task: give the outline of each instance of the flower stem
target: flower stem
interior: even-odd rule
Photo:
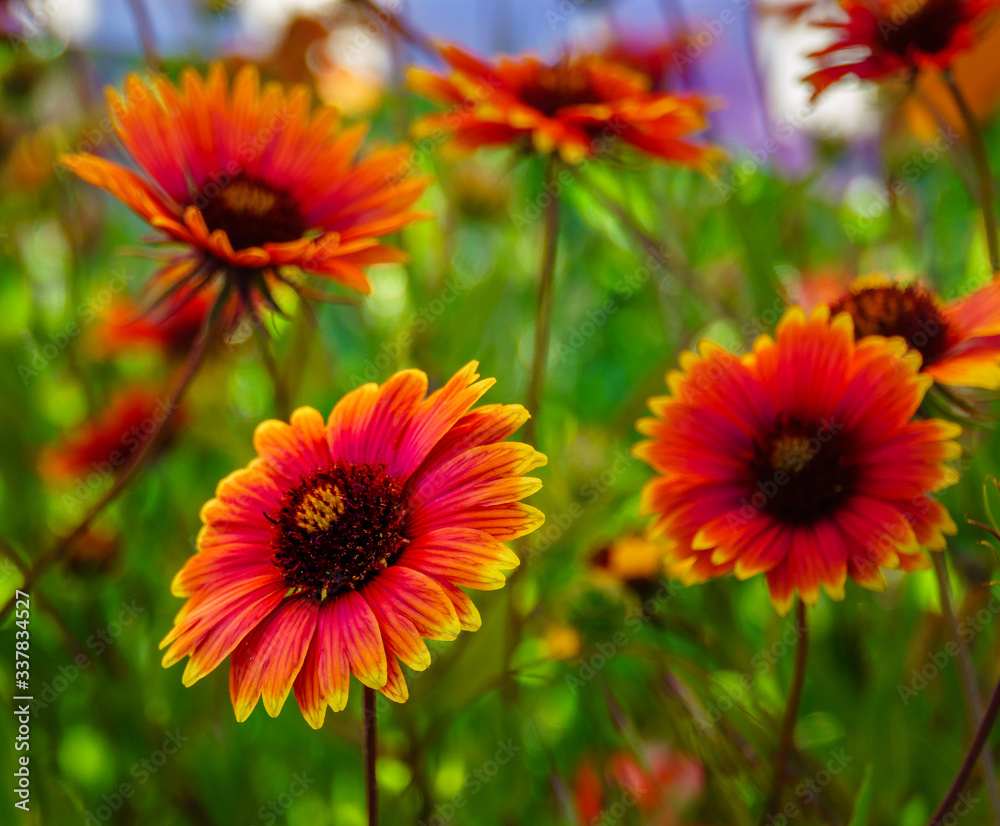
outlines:
[[[930,820],[927,826],[940,826],[957,801],[964,785],[968,779],[987,740],[1000,710],[1000,682],[998,682],[994,690],[982,720],[967,754],[946,795]]]
[[[63,558],[76,540],[84,534],[99,514],[124,491],[137,472],[154,454],[153,448],[159,443],[169,424],[172,420],[182,398],[202,364],[211,340],[215,338],[222,315],[222,308],[228,298],[228,293],[224,291],[215,302],[204,324],[199,338],[190,352],[178,378],[164,405],[166,414],[119,471],[112,486],[94,505],[71,532],[56,542],[48,552],[37,561],[25,575],[21,590],[27,591],[47,570]],[[15,595],[11,597],[0,611],[0,623],[8,615],[15,603]]]
[[[548,161],[545,178],[545,192],[549,197],[544,216],[544,235],[538,293],[532,369],[525,403],[531,417],[525,425],[525,441],[537,448],[537,421],[540,410],[548,355],[554,274],[559,234],[560,216],[559,193],[555,183],[559,162],[554,154]]]
[[[145,60],[150,69],[155,71],[159,69],[160,61],[153,35],[151,22],[143,0],[128,0],[138,28]]]
[[[774,773],[770,792],[763,810],[761,824],[766,823],[768,817],[779,803],[785,776],[785,765],[792,748],[794,730],[804,684],[809,643],[809,633],[805,603],[799,598],[796,609],[796,619],[799,638],[796,654],[793,679],[787,703],[779,740],[779,745],[774,764]]]
[[[363,726],[364,730],[364,756],[366,780],[366,795],[369,826],[377,826],[379,819],[378,807],[379,801],[376,774],[377,744],[377,723],[376,694],[374,689],[364,686]]]
[[[947,563],[944,552],[931,554],[938,582],[941,607],[953,641],[958,649],[958,671],[970,718],[975,727],[983,718],[982,701],[974,668],[968,648],[960,632],[952,604],[952,592]],[[997,784],[995,765],[991,752],[987,749],[982,755],[984,781],[993,816],[993,824],[1000,824],[1000,791]]]
[[[968,144],[975,164],[979,188],[979,199],[984,221],[991,270],[995,275],[1000,269],[1000,244],[994,207],[994,186],[982,131],[969,104],[950,71],[944,71],[944,78],[958,108],[966,128]]]

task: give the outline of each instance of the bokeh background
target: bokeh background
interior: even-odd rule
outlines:
[[[709,137],[732,154],[718,181],[649,161],[610,165],[590,162],[564,191],[551,353],[538,439],[549,460],[535,504],[547,514],[547,526],[517,548],[524,562],[503,591],[476,594],[483,630],[431,645],[433,666],[408,678],[412,697],[404,706],[380,701],[382,822],[434,824],[751,824],[764,796],[792,666],[796,626],[774,613],[761,580],[682,588],[641,545],[621,551],[621,538],[641,533],[637,497],[649,470],[629,455],[636,422],[683,350],[707,335],[734,348],[771,329],[787,302],[809,302],[871,270],[919,277],[953,297],[983,281],[985,252],[957,127],[937,125],[921,104],[942,90],[840,87],[813,107],[799,78],[822,33],[775,4],[732,0],[474,0],[406,0],[401,14],[415,30],[487,53],[597,48],[616,38],[652,45],[673,37],[693,56],[665,82],[718,97]],[[0,823],[351,826],[364,823],[359,697],[314,733],[290,704],[276,720],[259,709],[242,725],[234,721],[224,668],[186,690],[178,669],[163,670],[157,646],[180,606],[168,583],[194,548],[199,509],[219,479],[251,458],[254,425],[304,403],[326,412],[345,391],[410,365],[439,383],[472,358],[499,380],[486,401],[522,400],[532,355],[543,163],[498,150],[460,160],[418,145],[413,159],[435,179],[420,205],[437,216],[400,233],[410,264],[373,267],[374,295],[355,304],[305,307],[289,298],[287,318],[266,318],[270,346],[245,327],[212,356],[187,398],[182,422],[157,460],[32,593],[32,809],[14,810],[13,624],[0,631]],[[137,217],[59,167],[58,155],[89,143],[113,157],[119,152],[105,130],[101,89],[144,65],[138,27],[125,0],[0,3],[0,265],[0,596],[5,600],[21,582],[20,570],[74,524],[109,482],[60,469],[60,451],[124,391],[163,387],[178,363],[168,348],[142,343],[110,347],[107,325],[125,297],[138,298],[152,263],[122,255],[148,232]],[[823,598],[812,616],[812,648],[791,770],[799,824],[924,824],[964,754],[970,729],[933,572],[894,577],[881,595],[850,586],[842,605]],[[371,119],[374,144],[404,141],[411,118],[432,108],[400,85],[405,65],[429,62],[351,2],[146,3],[164,70],[174,77],[184,65],[258,63],[263,77],[313,86],[317,100],[342,108],[346,120]],[[993,595],[998,557],[964,515],[986,522],[1000,502],[988,478],[999,470],[995,427],[967,428],[961,483],[943,496],[961,529],[949,548],[957,604],[984,692],[1000,675]],[[1000,169],[1000,130],[989,119],[1000,93],[995,37],[961,60],[957,76],[985,119],[991,161]],[[966,823],[992,823],[978,778]],[[976,405],[986,415],[1000,408],[985,396]]]

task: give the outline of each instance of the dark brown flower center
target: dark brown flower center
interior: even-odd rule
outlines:
[[[831,418],[807,423],[781,413],[770,432],[755,443],[750,475],[754,490],[745,503],[755,509],[767,512],[790,524],[811,524],[825,516],[832,514],[855,489],[856,473],[851,460],[850,440],[841,423]]]
[[[589,76],[586,70],[567,61],[563,61],[555,65],[541,68],[533,83],[522,89],[520,93],[521,100],[551,118],[560,109],[570,106],[601,103],[602,99],[591,86]]]
[[[831,315],[847,311],[853,317],[856,339],[871,335],[902,336],[910,348],[920,352],[925,367],[939,360],[951,345],[947,321],[941,313],[932,295],[919,287],[893,285],[865,289],[845,295],[831,306]]]
[[[272,542],[274,564],[281,570],[289,587],[322,599],[359,587],[393,562],[407,543],[403,526],[407,510],[405,497],[382,465],[354,465],[338,463],[328,470],[315,473],[286,494],[277,513],[268,516],[274,527]]]
[[[918,6],[918,0],[897,3],[878,26],[884,41],[884,49],[903,58],[910,55],[913,50],[928,54],[935,54],[945,50],[951,42],[956,28],[961,24],[963,16],[963,0],[927,0]]]
[[[209,231],[220,230],[225,231],[235,251],[264,244],[292,241],[302,237],[307,227],[296,202],[287,191],[242,174],[234,177],[221,187],[214,180],[205,185],[193,202],[200,210]]]

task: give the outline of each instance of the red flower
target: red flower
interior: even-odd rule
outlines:
[[[83,423],[72,433],[67,435],[58,446],[43,452],[40,470],[47,477],[58,479],[78,479],[96,474],[101,477],[109,477],[125,466],[132,455],[150,435],[167,414],[164,397],[148,389],[132,388],[114,398],[106,411],[96,418]],[[181,422],[180,414],[175,414],[168,427],[172,430]]]
[[[319,729],[328,707],[338,712],[346,706],[351,675],[399,703],[409,696],[399,661],[419,671],[432,661],[424,639],[453,640],[461,630],[477,630],[482,620],[463,588],[490,590],[504,586],[504,573],[519,563],[505,542],[532,532],[544,521],[541,512],[519,501],[539,489],[540,481],[522,475],[546,463],[545,457],[526,444],[504,442],[529,416],[521,405],[489,405],[470,410],[494,380],[479,381],[474,361],[426,399],[427,376],[416,369],[397,373],[383,385],[365,384],[342,398],[326,421],[311,407],[294,411],[290,423],[265,421],[253,438],[259,457],[218,484],[217,496],[202,507],[198,551],[174,578],[172,592],[188,599],[163,643],[165,667],[190,656],[182,681],[190,687],[231,655],[230,689],[237,720],[246,720],[262,696],[267,713],[276,717],[292,689],[307,723]]]
[[[806,603],[816,604],[821,586],[831,597],[842,600],[847,576],[868,588],[886,587],[880,568],[898,568],[902,556],[918,554],[921,546],[939,551],[956,527],[945,509],[927,495],[957,481],[957,473],[944,463],[960,456],[958,425],[938,420],[911,421],[933,379],[920,371],[920,357],[899,338],[865,337],[856,340],[850,315],[842,313],[830,321],[828,307],[819,306],[808,319],[799,307],[788,311],[778,326],[776,340],[762,335],[750,353],[738,358],[714,344],[702,342],[698,354],[684,353],[679,370],[666,377],[672,395],[649,400],[654,417],[639,421],[638,429],[650,439],[636,445],[634,453],[661,474],[643,488],[642,511],[656,517],[655,530],[676,541],[670,553],[687,568],[683,578],[690,584],[732,572],[742,579],[765,573],[772,601],[781,614],[789,610],[796,589]]]
[[[835,30],[838,38],[828,46],[809,55],[821,66],[804,79],[814,87],[814,99],[832,84],[851,74],[862,80],[879,80],[900,72],[916,72],[923,69],[947,69],[957,55],[973,46],[981,29],[991,22],[992,14],[1000,4],[996,0],[855,0],[839,0],[847,20],[819,22],[815,25]]]
[[[215,64],[204,81],[193,69],[183,72],[180,88],[158,77],[153,94],[135,74],[126,79],[124,102],[113,89],[107,92],[117,135],[140,168],[140,174],[90,154],[66,156],[62,162],[81,178],[108,191],[183,248],[156,277],[169,287],[183,281],[193,290],[218,282],[220,275],[242,308],[254,301],[273,304],[270,290],[281,281],[310,296],[288,269],[293,268],[330,279],[364,294],[371,290],[363,269],[371,264],[406,260],[404,253],[377,240],[424,216],[411,208],[427,185],[427,178],[406,178],[410,149],[403,147],[381,149],[360,160],[356,156],[366,129],[364,124],[340,130],[336,112],[329,107],[309,116],[309,93],[301,86],[286,92],[274,83],[260,89],[256,70],[249,66],[238,73],[230,89],[222,66]]]
[[[429,98],[454,107],[450,111],[423,117],[413,126],[417,138],[440,133],[450,134],[455,147],[469,151],[483,146],[522,145],[543,154],[558,152],[567,163],[578,163],[620,140],[656,157],[708,171],[722,158],[719,149],[692,141],[690,136],[707,128],[708,101],[696,95],[677,95],[649,91],[650,79],[629,68],[597,55],[571,56],[549,65],[533,57],[503,58],[492,64],[453,46],[442,46],[440,52],[453,71],[447,76],[412,68],[407,76],[411,88]]]

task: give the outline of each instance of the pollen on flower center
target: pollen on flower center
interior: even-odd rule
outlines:
[[[214,183],[209,184],[195,201],[210,231],[221,230],[226,233],[234,250],[270,243],[288,242],[302,237],[307,227],[297,204],[287,191],[241,173],[220,188]]]
[[[905,339],[909,347],[920,352],[925,367],[939,360],[948,349],[950,343],[948,323],[931,294],[920,287],[891,285],[883,287],[874,287],[847,294],[831,306],[831,314],[847,311],[853,318],[856,338],[872,335],[899,336]]]
[[[951,0],[927,0],[915,10],[908,4],[899,4],[880,28],[887,50],[902,57],[907,57],[912,49],[928,54],[934,54],[945,50],[951,41],[955,29],[962,23],[962,3]]]
[[[856,474],[850,458],[850,441],[840,425],[831,421],[803,422],[793,417],[779,415],[769,433],[755,444],[750,476],[754,497],[765,497],[761,508],[791,524],[808,524],[833,513],[855,488]]]
[[[338,464],[328,470],[315,473],[286,494],[277,513],[267,515],[273,524],[273,562],[282,572],[289,587],[321,599],[359,587],[393,562],[406,544],[404,524],[407,509],[404,496],[382,465]]]

